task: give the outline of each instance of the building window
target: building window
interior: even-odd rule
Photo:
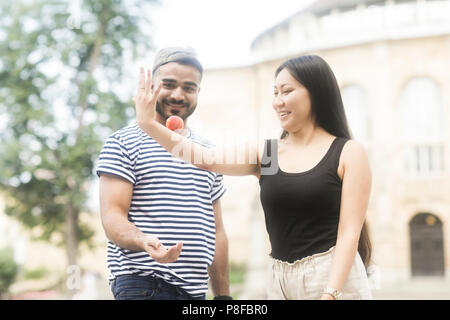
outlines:
[[[401,139],[403,147],[403,159],[405,171],[410,174],[421,175],[429,175],[444,172],[444,155],[443,108],[442,104],[441,93],[435,82],[431,79],[423,77],[418,77],[411,80],[407,83],[401,94],[400,103],[400,122],[399,126]]]
[[[368,114],[368,106],[366,96],[364,90],[360,86],[356,85],[349,85],[342,88],[341,93],[345,111],[349,126],[354,139],[362,143],[367,146],[370,136],[370,124]]]

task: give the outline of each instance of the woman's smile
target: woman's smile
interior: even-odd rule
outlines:
[[[282,120],[284,120],[292,113],[288,111],[281,111],[283,112],[278,112],[279,119]]]

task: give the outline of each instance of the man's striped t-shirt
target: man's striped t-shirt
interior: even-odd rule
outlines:
[[[213,203],[225,193],[222,175],[200,169],[174,157],[137,126],[133,124],[114,133],[107,139],[100,154],[97,172],[99,176],[104,173],[118,176],[133,184],[133,192],[127,220],[135,224],[142,232],[155,235],[167,247],[173,246],[179,241],[183,242],[182,252],[176,262],[163,264],[155,262],[147,252],[135,252],[121,248],[108,240],[107,263],[110,274],[110,281],[123,274],[149,275],[163,279],[167,282],[181,288],[194,297],[204,295],[208,288],[208,279],[207,267],[212,263],[215,249],[215,225]],[[190,131],[189,140],[210,148],[212,144]]]

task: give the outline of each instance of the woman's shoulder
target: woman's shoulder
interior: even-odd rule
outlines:
[[[363,161],[367,161],[367,157],[368,158],[366,149],[361,142],[352,139],[348,139],[345,143],[343,147],[341,155],[341,159],[346,163],[348,164],[355,163]]]
[[[347,151],[345,152],[356,153],[366,152],[365,148],[362,143],[356,140],[352,139],[345,139],[344,149]]]

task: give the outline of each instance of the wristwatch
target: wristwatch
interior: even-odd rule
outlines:
[[[323,289],[323,293],[331,295],[334,299],[339,300],[341,298],[342,294],[341,292],[335,289],[328,287]]]

